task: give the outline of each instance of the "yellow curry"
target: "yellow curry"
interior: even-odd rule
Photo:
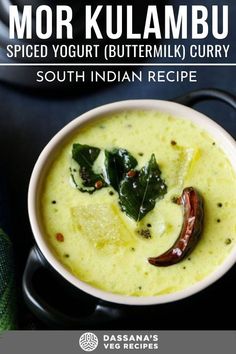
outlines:
[[[236,243],[236,222],[235,218],[236,202],[236,177],[232,167],[226,156],[214,140],[204,131],[190,122],[158,112],[137,110],[116,113],[91,122],[80,127],[77,132],[59,151],[46,176],[41,201],[41,212],[47,241],[62,264],[81,280],[105,291],[120,294],[138,296],[149,296],[173,293],[200,281],[217,268],[225,259]],[[72,178],[78,167],[72,159],[72,146],[77,143],[96,147],[103,151],[118,148],[126,149],[137,161],[136,169],[140,169],[148,163],[150,157],[154,154],[161,172],[161,177],[166,186],[166,191],[162,197],[156,199],[155,206],[141,218],[135,220],[122,210],[118,193],[112,186],[100,187],[93,193],[80,192]],[[181,194],[184,188],[191,186],[198,189],[204,200],[204,227],[199,241],[193,251],[182,261],[174,265],[166,267],[157,267],[150,264],[147,258],[157,256],[169,249],[179,235],[183,221],[182,208],[173,201]],[[99,155],[94,164],[94,169],[98,170],[104,158],[104,153]]]

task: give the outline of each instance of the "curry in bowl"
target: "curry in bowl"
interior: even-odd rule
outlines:
[[[128,110],[111,114],[89,122],[81,126],[78,130],[58,151],[46,174],[42,190],[40,211],[46,240],[56,257],[70,272],[81,280],[95,287],[111,293],[134,296],[155,296],[174,293],[187,288],[203,279],[216,270],[225,260],[235,245],[236,239],[236,223],[235,219],[236,197],[236,179],[235,172],[223,150],[210,135],[192,122],[164,113],[148,110]]]

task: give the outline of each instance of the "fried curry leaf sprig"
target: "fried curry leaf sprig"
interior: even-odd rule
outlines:
[[[167,187],[164,181],[161,177],[161,171],[158,165],[154,154],[153,153],[148,163],[143,167],[140,170],[136,169],[138,162],[126,149],[113,149],[112,151],[104,150],[104,166],[100,167],[101,172],[95,172],[95,164],[101,152],[101,149],[86,145],[74,144],[72,150],[72,158],[78,166],[76,169],[70,168],[72,180],[77,188],[83,192],[93,193],[98,189],[110,186],[118,193],[121,210],[125,212],[131,218],[138,222],[150,211],[154,208],[157,200],[163,198],[167,191]]]

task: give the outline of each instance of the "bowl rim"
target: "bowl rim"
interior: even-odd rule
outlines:
[[[74,119],[63,128],[50,140],[41,153],[34,167],[30,180],[28,192],[28,213],[32,231],[37,245],[48,262],[62,277],[77,288],[97,298],[113,303],[128,305],[153,305],[177,301],[195,294],[209,286],[223,276],[236,262],[236,247],[234,247],[224,261],[211,273],[202,280],[186,288],[176,292],[168,294],[152,296],[144,296],[140,297],[136,296],[124,295],[108,292],[95,287],[81,280],[72,274],[54,255],[44,238],[37,215],[39,214],[38,207],[38,188],[43,170],[50,158],[57,149],[60,142],[72,135],[74,131],[84,124],[91,120],[120,111],[131,110],[144,110],[165,112],[178,118],[191,121],[199,126],[217,140],[220,146],[225,145],[223,149],[230,161],[236,173],[236,143],[229,133],[217,123],[205,115],[191,108],[172,101],[147,99],[149,100],[138,99],[136,100],[128,100],[115,102],[103,105],[88,111]],[[235,160],[233,165],[232,159]]]

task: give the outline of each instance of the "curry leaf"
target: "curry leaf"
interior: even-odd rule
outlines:
[[[105,163],[106,179],[109,185],[110,185],[117,191],[119,191],[120,182],[124,177],[127,172],[133,169],[137,166],[137,161],[127,150],[123,149],[115,149],[111,151],[112,152],[106,150],[105,153]]]
[[[140,221],[145,215],[155,207],[156,201],[158,199],[163,198],[167,191],[167,187],[165,183],[161,177],[161,172],[158,165],[154,154],[152,154],[151,158],[147,165],[143,167],[143,168],[132,177],[126,176],[121,182],[119,192],[119,196],[121,208],[128,216],[132,218],[136,221]]]
[[[98,160],[101,150],[96,147],[92,147],[88,145],[74,144],[72,150],[72,157],[75,164],[76,162],[76,168],[70,167],[72,180],[77,188],[82,192],[92,193],[97,189],[108,186],[112,186],[119,194],[119,202],[122,210],[130,217],[138,222],[150,211],[155,207],[156,201],[164,196],[167,191],[167,187],[161,176],[161,172],[153,153],[147,165],[140,170],[134,170],[137,165],[137,161],[126,149],[114,149],[111,151],[105,150],[105,159],[100,167],[101,173],[95,171],[96,162],[102,163]]]
[[[79,176],[75,172],[77,171],[71,168],[71,176],[74,183],[79,190],[86,192],[93,193],[96,189],[96,184],[99,180],[104,187],[105,183],[102,175],[94,172],[93,169],[94,164],[99,155],[101,150],[96,147],[92,147],[88,145],[74,144],[72,150],[72,157],[75,162],[79,165]],[[80,176],[81,183],[79,183],[79,178]]]

